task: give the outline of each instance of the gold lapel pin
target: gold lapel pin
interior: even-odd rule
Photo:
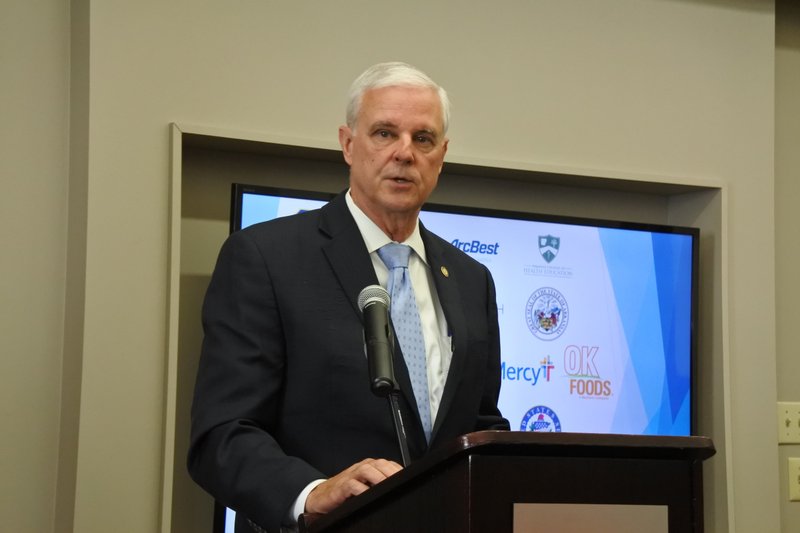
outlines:
[[[449,277],[449,273],[448,269],[444,266],[441,266],[440,269],[441,273],[446,277]]]

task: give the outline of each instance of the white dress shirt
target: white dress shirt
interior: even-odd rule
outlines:
[[[410,246],[415,253],[410,255],[408,267],[419,311],[425,345],[428,378],[429,398],[431,413],[431,420],[435,422],[452,357],[450,338],[447,325],[436,290],[417,222],[415,229],[411,236],[402,243]],[[392,241],[384,232],[355,205],[348,190],[346,198],[348,207],[358,226],[369,252],[379,282],[382,287],[387,288],[389,274],[388,269],[378,255],[377,250]]]

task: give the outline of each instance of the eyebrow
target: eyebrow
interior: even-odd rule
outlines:
[[[435,130],[431,129],[427,129],[423,128],[415,132],[417,134],[428,134],[438,139],[439,135],[438,134]]]
[[[395,129],[399,127],[395,122],[389,121],[377,121],[371,125],[370,129],[373,130],[377,128],[382,128]],[[416,134],[422,133],[431,135],[438,138],[438,134],[435,129],[426,128],[422,128],[413,132]]]

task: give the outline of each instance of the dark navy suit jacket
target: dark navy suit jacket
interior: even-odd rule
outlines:
[[[223,246],[203,304],[204,339],[195,390],[188,467],[193,478],[219,501],[271,531],[277,531],[295,497],[311,480],[328,477],[367,457],[401,460],[388,402],[370,393],[361,314],[356,299],[362,288],[378,282],[362,237],[341,193],[322,209],[259,224],[232,234]],[[509,429],[496,406],[500,387],[500,349],[494,284],[487,268],[421,226],[421,232],[435,285],[453,340],[452,360],[430,444],[431,449],[461,434],[484,429]],[[408,375],[398,344],[395,349],[395,374],[400,386],[411,454],[414,459],[427,451]]]

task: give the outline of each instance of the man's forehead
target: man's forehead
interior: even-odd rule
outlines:
[[[370,126],[381,125],[396,127],[407,125],[409,120],[413,121],[413,127],[423,130],[430,130],[441,132],[443,128],[443,114],[441,102],[435,89],[427,87],[407,86],[388,86],[365,91],[362,97],[362,104],[359,111],[359,119],[367,122]]]

